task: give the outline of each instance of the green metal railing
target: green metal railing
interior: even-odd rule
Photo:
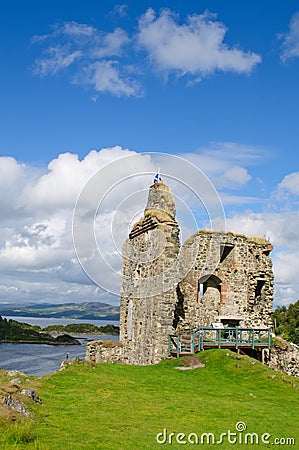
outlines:
[[[244,328],[232,327],[216,328],[209,326],[201,326],[194,329],[190,337],[190,353],[196,353],[208,348],[227,348],[232,347],[238,349],[242,347],[248,347],[252,349],[264,347],[270,349],[271,331],[270,329],[262,328]],[[169,335],[168,340],[168,351],[169,355],[175,353],[177,357],[180,355],[182,346],[181,335],[175,334],[177,335]]]
[[[227,327],[220,329],[216,329],[212,327],[206,327],[202,326],[193,330],[191,338],[191,352],[194,353],[197,346],[197,351],[202,351],[204,347],[215,346],[219,348],[226,346],[232,346],[237,349],[243,346],[254,348],[263,346],[264,347],[270,348],[270,329],[260,328],[249,328]]]
[[[181,336],[179,335],[169,335],[168,338],[168,353],[169,357],[172,353],[176,353],[176,355],[178,358],[181,352]]]

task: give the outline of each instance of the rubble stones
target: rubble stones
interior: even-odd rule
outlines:
[[[280,344],[271,346],[270,360],[268,362],[269,367],[287,374],[292,376],[299,377],[299,347],[280,338],[277,338]]]
[[[30,415],[29,411],[27,411],[24,405],[17,399],[9,394],[7,394],[1,402],[10,408],[23,415],[26,417],[29,417]]]
[[[35,402],[41,404],[42,404],[42,400],[39,397],[36,391],[31,389],[25,389],[25,388],[21,390],[20,394],[23,395],[24,395],[30,398]]]

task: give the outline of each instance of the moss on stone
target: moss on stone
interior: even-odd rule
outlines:
[[[211,237],[215,235],[221,235],[221,233],[224,237],[229,236],[231,236],[235,238],[240,238],[245,239],[249,242],[252,242],[259,245],[269,245],[271,244],[269,240],[263,237],[259,236],[251,236],[249,237],[241,233],[237,233],[232,231],[212,230],[208,230],[202,229],[204,230],[199,230],[197,231],[185,241],[185,244],[191,244],[195,239],[197,237],[201,235],[211,235]]]
[[[117,342],[109,340],[105,340],[107,341],[102,341],[102,345],[105,349],[106,348],[123,347],[123,344],[121,342],[117,341]]]
[[[147,219],[151,218],[161,223],[166,222],[172,222],[174,221],[170,214],[165,211],[156,209],[152,209],[150,210],[146,210],[143,217],[137,222],[132,226],[131,232],[133,232],[144,225],[144,223]]]
[[[264,237],[258,236],[251,236],[247,238],[249,242],[253,242],[260,245],[269,245],[270,243],[270,241]]]
[[[167,212],[163,210],[155,209],[148,209],[150,210],[146,210],[144,214],[144,218],[152,217],[157,219],[160,222],[166,222],[170,221],[173,222],[173,219],[171,215]]]
[[[93,340],[95,341],[90,341],[87,345],[89,346],[100,345],[104,348],[122,347],[123,345],[122,343],[118,341],[104,340]]]

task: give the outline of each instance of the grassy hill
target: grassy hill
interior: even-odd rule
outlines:
[[[178,444],[176,438],[183,440],[203,437],[205,444],[196,446],[205,449],[211,448],[204,433],[213,433],[218,442],[222,433],[235,433],[239,443],[229,444],[227,436],[222,436],[223,443],[218,445],[223,449],[272,448],[276,439],[294,438],[296,443],[290,448],[299,448],[299,434],[297,422],[299,410],[299,380],[271,370],[246,356],[239,356],[227,350],[209,350],[195,357],[204,363],[205,367],[188,370],[177,370],[176,366],[183,365],[184,359],[164,361],[157,365],[144,367],[125,365],[78,362],[62,371],[38,379],[24,376],[24,386],[36,389],[44,404],[40,405],[29,399],[23,401],[31,412],[32,419],[8,424],[9,416],[2,411],[0,449],[81,450],[105,449],[110,450],[127,450],[196,448],[192,443]],[[243,443],[247,432],[251,434],[246,437],[250,440],[254,432],[259,440],[259,445]],[[0,378],[3,392],[8,384],[8,378],[3,373]],[[156,435],[162,443],[164,439],[163,430],[167,430],[167,442],[163,445],[156,442]],[[269,443],[261,443],[262,434]],[[184,432],[185,437],[177,435]],[[230,439],[236,438],[231,434]]]

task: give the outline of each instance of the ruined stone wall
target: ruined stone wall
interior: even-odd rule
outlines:
[[[272,322],[270,316],[272,312],[274,276],[272,269],[272,262],[270,257],[270,253],[273,247],[270,243],[256,243],[249,238],[248,239],[248,301],[246,310],[247,318],[245,322],[246,326],[250,325],[257,327],[272,327]]]
[[[178,224],[175,220],[175,206],[168,187],[162,183],[157,183],[150,188],[149,198],[144,216],[133,228],[123,248],[123,272],[120,317],[120,340],[123,344],[128,357],[129,363],[143,365],[155,363],[167,356],[168,348],[168,335],[174,333],[173,321],[176,298],[176,283],[174,279],[174,266],[180,249]],[[163,210],[158,209],[159,205]]]
[[[288,342],[280,337],[276,337],[277,343],[271,347],[270,354],[270,359],[268,362],[269,367],[292,376],[299,377],[299,346]]]
[[[96,340],[88,343],[86,349],[86,355],[85,360],[98,363],[100,362],[111,363],[120,363],[124,364],[128,362],[127,357],[124,351],[123,345],[119,342],[115,342],[107,340]]]
[[[271,260],[269,255],[272,248],[269,242],[263,239],[255,240],[242,235],[227,233],[203,231],[197,231],[183,246],[198,246],[198,251],[193,268],[179,285],[180,303],[181,316],[177,327],[178,332],[191,330],[200,325],[211,325],[212,322],[219,321],[229,324],[245,327],[267,327],[271,325],[270,315],[272,311],[273,283],[273,276]]]
[[[189,333],[199,325],[209,325],[213,322],[219,321],[232,326],[268,328],[271,324],[273,288],[273,275],[270,254],[272,247],[270,243],[264,239],[255,239],[233,233],[215,232],[199,230],[181,246],[179,240],[179,228],[175,218],[175,205],[169,188],[161,181],[150,186],[148,200],[143,216],[133,227],[123,248],[122,280],[120,314],[120,347],[108,349],[102,344],[93,344],[88,347],[87,359],[108,362],[112,360],[141,365],[157,363],[168,355],[168,335],[178,333]]]

